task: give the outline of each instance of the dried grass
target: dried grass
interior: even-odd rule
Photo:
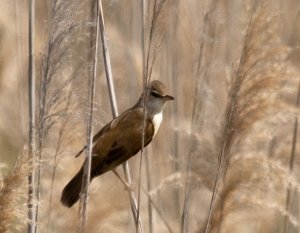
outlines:
[[[26,203],[27,199],[27,191],[26,187],[28,182],[27,177],[29,171],[29,165],[27,159],[25,161],[25,157],[20,156],[18,160],[14,166],[6,176],[1,180],[0,199],[0,209],[1,207],[0,216],[0,232],[6,233],[11,232],[20,232],[24,231],[27,221],[27,207]]]
[[[155,24],[157,30],[150,46],[148,74],[165,82],[177,100],[166,108],[162,127],[143,156],[147,156],[147,165],[143,163],[140,175],[141,188],[146,187],[140,194],[140,212],[145,232],[205,232],[211,197],[220,159],[219,182],[212,210],[211,232],[299,232],[299,158],[298,153],[299,143],[296,139],[295,120],[300,112],[295,106],[299,76],[299,58],[297,51],[299,35],[297,26],[288,22],[298,22],[300,6],[298,1],[290,0],[274,1],[260,1],[253,11],[253,1],[237,1],[168,1]],[[73,158],[85,143],[88,106],[88,88],[87,77],[91,76],[94,30],[92,1],[58,1],[38,2],[37,41],[37,64],[41,64],[39,73],[41,85],[37,87],[39,94],[39,148],[40,158],[37,162],[41,165],[38,232],[76,232],[77,204],[70,210],[60,205],[59,200],[63,186],[81,166],[83,158]],[[143,81],[141,42],[141,17],[140,6],[137,2],[119,1],[103,1],[104,14],[114,77],[116,95],[121,112],[132,105],[141,93]],[[134,232],[135,228],[127,193],[114,174],[106,173],[89,186],[89,206],[87,215],[86,232]],[[8,44],[0,54],[5,54],[5,62],[0,62],[1,83],[0,88],[0,135],[1,143],[16,151],[17,144],[26,141],[27,135],[17,135],[16,126],[25,127],[21,131],[27,132],[25,124],[19,124],[20,119],[24,119],[23,114],[27,108],[25,85],[19,79],[23,74],[16,75],[12,68],[19,67],[11,57],[15,42],[4,35],[0,40],[1,45]],[[17,165],[4,179],[0,197],[0,206],[7,209],[0,213],[3,229],[10,232],[13,227],[23,231],[24,222],[15,219],[26,216],[27,187],[26,163]],[[95,132],[110,120],[110,107],[103,67],[97,69],[94,127]],[[134,183],[138,181],[140,161],[137,155],[129,161]],[[14,17],[4,13],[0,18],[0,29],[7,31]],[[18,105],[11,104],[16,92],[16,83],[24,95]],[[12,156],[3,149],[2,157],[11,162]],[[152,17],[151,13],[146,16],[146,24]],[[150,10],[156,1],[149,1]],[[103,61],[99,50],[99,65]],[[22,9],[26,12],[25,4],[19,4]],[[26,22],[18,22],[26,29]],[[291,159],[293,146],[295,156]],[[12,114],[21,116],[15,119]]]

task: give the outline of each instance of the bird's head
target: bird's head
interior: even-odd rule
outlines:
[[[146,104],[147,112],[154,114],[158,113],[162,111],[164,107],[166,102],[170,100],[174,100],[174,97],[170,95],[167,94],[167,89],[165,85],[161,81],[157,80],[152,80],[147,89],[147,99]]]

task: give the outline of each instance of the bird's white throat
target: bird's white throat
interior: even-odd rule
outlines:
[[[156,134],[160,126],[163,119],[163,116],[162,111],[158,113],[153,116],[153,120],[152,120],[154,127],[154,134],[153,136]]]

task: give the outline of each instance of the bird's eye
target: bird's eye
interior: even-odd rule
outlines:
[[[160,98],[162,97],[157,93],[158,92],[152,91],[150,92],[150,93],[153,97]]]

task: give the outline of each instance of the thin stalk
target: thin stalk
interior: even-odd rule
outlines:
[[[231,104],[227,107],[226,114],[226,121],[222,136],[222,141],[218,158],[218,162],[217,173],[214,184],[209,210],[207,222],[205,232],[206,233],[210,232],[210,224],[212,215],[214,208],[216,198],[222,173],[223,173],[222,169],[223,169],[226,157],[230,150],[231,142],[230,134],[227,132],[230,132],[232,124],[233,124],[232,120],[234,115],[236,111],[236,106],[238,99],[238,93],[242,82],[241,73],[242,66],[245,58],[246,44],[247,46],[248,40],[250,27],[252,24],[252,20],[254,12],[257,6],[258,1],[253,7],[251,13],[247,27],[246,33],[240,58],[239,65],[236,77],[234,81],[232,91],[229,102]]]
[[[95,82],[97,75],[98,56],[99,38],[99,2],[97,5],[97,19],[96,23],[95,44],[95,48],[93,66],[93,74],[89,82],[89,116],[87,130],[87,142],[86,159],[84,165],[83,181],[82,184],[80,197],[79,216],[79,223],[77,227],[77,233],[84,233],[85,231],[87,219],[88,215],[87,216],[88,208],[88,187],[90,182],[91,166],[92,155],[93,139],[93,114],[94,106],[95,86]]]
[[[26,59],[25,55],[27,56],[26,52],[27,50],[27,45],[26,47],[26,51],[24,51],[24,38],[23,34],[24,30],[23,24],[24,14],[26,14],[23,9],[24,9],[25,2],[24,0],[20,1],[19,0],[15,0],[14,3],[14,18],[18,20],[16,20],[15,30],[22,36],[18,36],[17,39],[17,70],[21,71],[20,73],[19,80],[23,80],[18,82],[18,92],[17,90],[19,101],[19,112],[23,114],[19,114],[20,124],[20,128],[23,129],[25,128],[24,123],[25,121],[27,124],[27,118],[25,114],[24,115],[26,107],[27,109],[27,104],[25,98],[24,99],[25,94],[24,89],[24,84],[26,83],[26,79],[28,74],[24,73],[24,62]],[[24,140],[23,133],[23,132],[19,134],[19,136],[18,142],[19,142],[18,148],[22,148],[24,144]]]
[[[38,152],[36,156],[36,186],[35,190],[36,194],[36,201],[38,204],[40,197],[40,192],[41,170],[41,165],[43,148],[45,136],[46,112],[46,103],[48,92],[48,85],[51,79],[51,76],[49,71],[51,66],[50,64],[53,51],[52,48],[50,40],[49,39],[48,44],[46,62],[43,72],[44,70],[43,75],[40,82],[39,89],[39,105],[38,126]],[[37,205],[36,214],[36,215],[38,219],[38,214],[39,208]],[[51,10],[54,11],[54,9]],[[51,31],[52,33],[52,28]]]
[[[36,185],[35,192],[36,200],[37,204],[39,203],[40,195],[40,191],[41,171],[41,165],[42,157],[43,147],[45,136],[45,113],[46,103],[47,89],[48,91],[47,84],[47,76],[43,76],[41,81],[39,91],[39,108],[38,129],[38,152],[36,156],[36,170],[35,168],[36,176]],[[39,221],[37,220],[38,218],[39,206],[37,205],[36,212],[36,221]],[[49,53],[48,52],[48,57],[50,57]],[[37,228],[36,231],[38,232]],[[38,227],[37,225],[36,228]]]
[[[143,79],[146,79],[144,78],[146,75],[146,61],[145,42],[145,21],[146,7],[145,0],[141,0],[141,10],[142,14],[141,19],[142,23],[141,24],[142,28],[141,33],[141,39],[142,57],[142,69]],[[144,89],[145,87],[145,83],[143,83],[144,85]]]
[[[68,117],[62,121],[60,128],[58,133],[56,150],[55,152],[53,164],[53,168],[51,176],[50,192],[48,205],[47,216],[48,216],[46,232],[48,233],[49,232],[49,228],[50,226],[52,209],[53,209],[51,205],[53,200],[53,196],[54,182],[55,179],[58,162],[58,156],[61,148],[63,135],[64,130],[68,121],[69,117]],[[70,102],[71,91],[68,96],[66,105],[64,111],[66,113],[68,109]]]
[[[196,76],[198,84],[196,86],[194,93],[192,115],[192,121],[190,131],[192,136],[195,129],[193,126],[197,124],[197,112],[195,107],[197,103],[198,99],[198,91],[202,88],[204,80],[207,75],[207,66],[209,65],[205,60],[211,61],[213,57],[204,57],[204,51],[206,46],[205,39],[202,39],[200,43],[199,50],[196,72]],[[185,169],[185,174],[186,180],[184,190],[184,200],[182,213],[181,218],[181,233],[189,232],[188,228],[189,216],[188,210],[189,208],[189,198],[191,192],[189,186],[189,178],[190,174],[191,160],[192,153],[193,152],[189,151]],[[211,18],[216,8],[216,1],[212,1],[210,6],[208,10],[205,14],[202,21],[203,34],[208,35],[210,30],[214,31],[214,26],[211,21]],[[191,148],[192,142],[190,137],[188,144],[188,148]]]
[[[152,199],[151,195],[143,188],[142,189],[143,191],[146,196],[148,197],[149,201],[149,202],[155,211],[157,212],[158,216],[162,221],[167,229],[169,233],[173,233],[172,227],[170,225],[164,217],[163,212],[162,214],[160,210]]]
[[[39,140],[38,141],[38,152],[36,156],[36,166],[35,170],[36,174],[36,183],[35,194],[37,206],[35,216],[36,214],[36,223],[38,220],[38,216],[39,208],[38,204],[40,199],[40,189],[41,173],[41,169],[42,153],[45,135],[45,119],[44,121],[45,112],[46,96],[47,94],[46,90],[47,90],[45,82],[44,81],[46,80],[42,80],[40,87],[40,94],[39,99],[43,101],[40,102],[40,109],[38,122],[39,122],[38,132],[38,136]],[[36,229],[36,232],[38,232],[38,229]],[[38,227],[37,225],[36,228]]]
[[[177,15],[177,10],[179,6],[179,1],[172,2],[172,6],[169,19],[170,29],[170,35],[168,39],[169,44],[168,48],[168,52],[166,53],[168,57],[165,59],[170,59],[170,65],[171,63],[169,79],[171,79],[171,83],[176,94],[179,93],[178,80],[179,68],[180,64],[178,59],[181,55],[179,52],[178,48],[173,45],[179,43],[178,39],[178,32],[179,18]],[[180,161],[179,163],[180,155],[180,150],[182,144],[180,140],[180,131],[176,130],[174,131],[172,140],[176,144],[171,146],[173,150],[173,156],[172,156],[175,160],[174,166],[173,168],[175,173],[179,172],[181,168],[180,167]],[[180,116],[179,118],[180,110],[180,101],[175,101],[173,104],[173,108],[171,109],[172,113],[171,114],[175,116],[173,124],[177,127],[179,127],[180,121]],[[173,194],[174,206],[174,211],[178,211],[174,214],[179,217],[180,215],[180,191],[178,188]]]
[[[298,119],[296,115],[295,117],[293,133],[293,139],[292,144],[290,161],[289,166],[289,170],[291,174],[293,172],[294,164],[296,153],[297,136],[298,132]],[[292,194],[294,191],[294,187],[290,184],[289,183],[287,188],[286,205],[286,211],[288,214],[290,205],[291,204]],[[299,107],[300,101],[300,80],[299,82],[297,96],[296,103],[296,107]],[[288,232],[288,215],[285,215],[284,222],[284,232]]]
[[[146,72],[147,72],[145,56],[145,20],[145,0],[141,0],[141,9],[142,15],[141,13],[142,27],[141,33],[142,45],[142,57],[143,65],[142,69],[143,79],[143,112],[144,116],[142,132],[142,139],[141,137],[142,142],[141,153],[139,166],[138,185],[138,199],[137,218],[140,218],[140,209],[141,181],[141,177],[142,165],[144,146],[145,142],[144,137],[145,133],[146,117],[146,107],[145,109],[147,94],[146,90],[147,86],[147,76]],[[136,223],[136,233],[138,233],[138,228]],[[148,58],[149,56],[149,49],[148,51]]]
[[[148,198],[147,209],[148,213],[149,229],[149,233],[153,233],[153,214],[151,201],[149,197]],[[151,178],[150,173],[149,161],[148,156],[145,156],[146,172],[147,190],[147,192],[150,192],[152,188]]]
[[[147,6],[146,8],[147,3],[145,3],[145,0],[141,0],[141,5],[140,3],[142,15],[141,18],[142,23],[141,24],[142,28],[141,33],[141,38],[142,58],[142,65],[143,63],[142,69],[143,79],[146,75],[146,69],[145,40],[145,17]],[[149,233],[153,233],[153,214],[151,201],[149,195],[148,197],[147,210],[148,214],[149,228]],[[145,156],[146,174],[147,190],[150,191],[152,187],[151,183],[149,162],[148,156]],[[142,159],[140,159],[140,166],[139,173],[141,173]],[[145,79],[143,82],[144,92],[145,94]],[[139,189],[137,190],[140,190],[140,178],[139,179]],[[138,176],[141,177],[141,174]],[[139,194],[140,195],[140,191]],[[140,196],[139,197],[140,200]]]
[[[276,143],[276,139],[274,136],[270,141],[270,143],[268,151],[268,158],[272,158],[274,154],[275,150]]]
[[[99,14],[98,14],[100,30],[100,34],[102,42],[102,49],[103,53],[105,70],[110,99],[111,107],[113,118],[115,118],[118,116],[118,112],[116,100],[114,87],[113,80],[111,65],[109,52],[107,40],[106,41],[107,36],[106,36],[104,20],[103,14],[102,1],[98,0],[98,2]],[[138,215],[137,201],[135,197],[134,191],[128,190],[130,198],[131,208],[136,225],[138,225],[142,233],[143,231],[142,222]],[[128,162],[126,161],[123,165],[123,169],[126,181],[129,183],[132,183],[132,181]]]
[[[146,27],[145,23],[146,7],[145,9],[146,3],[145,5],[146,0],[141,0],[142,19],[142,28],[141,33],[142,31],[141,39],[142,37],[142,48],[143,70],[143,112],[144,116],[143,125],[142,135],[141,137],[142,143],[140,161],[139,167],[138,192],[138,219],[140,214],[140,206],[141,184],[141,175],[143,156],[145,140],[146,114],[146,107],[145,109],[147,98],[147,89],[152,73],[152,69],[155,62],[158,51],[158,47],[154,48],[153,56],[150,57],[151,47],[154,40],[154,36],[156,25],[158,18],[160,12],[167,0],[155,0],[154,2],[150,27],[149,36],[149,40],[147,46],[147,51],[145,45],[145,31],[146,33],[145,27]],[[138,229],[136,226],[136,232],[138,233]],[[152,59],[150,64],[150,59],[151,57]]]
[[[105,30],[104,19],[103,14],[102,1],[98,0],[98,8],[99,12],[98,13],[98,17],[100,28],[100,33],[102,42],[102,46],[104,61],[105,70],[108,87],[112,113],[114,118],[118,117],[118,112],[116,100],[114,87],[113,80],[110,57],[107,40],[106,41],[107,36]]]
[[[35,233],[37,224],[36,225],[37,215],[37,207],[35,187],[36,178],[35,169],[35,154],[36,150],[35,137],[36,130],[35,127],[36,123],[35,114],[36,116],[35,109],[35,64],[35,54],[34,50],[35,46],[35,26],[34,28],[35,20],[35,0],[29,0],[29,42],[28,46],[29,52],[28,80],[29,108],[29,149],[28,154],[31,170],[28,175],[28,183],[29,187],[28,192],[28,220],[29,218],[27,229],[27,233]]]

